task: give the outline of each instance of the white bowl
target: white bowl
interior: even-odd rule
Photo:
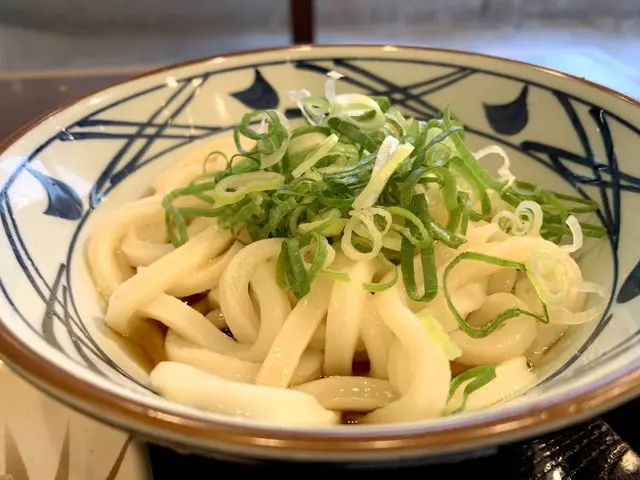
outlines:
[[[217,57],[161,70],[101,91],[38,120],[6,142],[0,155],[0,215],[4,231],[0,245],[0,354],[13,369],[47,393],[96,418],[179,448],[211,454],[281,459],[369,461],[432,456],[483,448],[536,434],[581,420],[628,400],[640,392],[640,314],[640,227],[635,224],[640,188],[640,105],[634,100],[594,84],[553,71],[508,60],[458,52],[386,46],[304,46]],[[580,261],[586,278],[597,281],[613,292],[604,318],[573,330],[551,349],[538,369],[541,380],[535,388],[513,401],[480,411],[416,423],[373,426],[339,426],[329,429],[284,427],[195,410],[164,400],[143,387],[147,376],[102,324],[102,309],[83,257],[88,234],[108,211],[145,194],[152,178],[189,151],[203,151],[212,135],[230,129],[249,110],[267,108],[295,111],[286,91],[303,88],[322,92],[326,71],[334,69],[346,74],[344,82],[356,91],[388,95],[411,115],[429,116],[449,105],[466,127],[469,145],[475,147],[497,142],[511,155],[515,176],[558,190],[582,194],[600,203],[600,220],[610,231],[606,239],[590,244]]]

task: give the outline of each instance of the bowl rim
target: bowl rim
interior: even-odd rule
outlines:
[[[295,456],[300,459],[349,459],[355,461],[365,461],[373,458],[395,460],[420,456],[452,453],[475,448],[485,448],[535,435],[588,419],[640,395],[640,369],[623,373],[606,382],[576,394],[522,411],[448,429],[424,432],[415,428],[399,434],[384,432],[374,435],[354,429],[349,436],[335,434],[326,429],[321,435],[304,431],[280,431],[263,427],[228,424],[211,419],[182,416],[159,408],[153,409],[141,402],[95,388],[87,388],[85,381],[67,373],[65,369],[50,362],[12,332],[0,320],[0,356],[12,370],[47,394],[79,411],[116,427],[135,431],[149,438],[176,446],[187,446],[202,453],[227,452],[235,455],[254,454],[261,457],[282,458]],[[244,50],[163,66],[101,88],[68,102],[37,117],[0,142],[0,156],[25,135],[48,119],[103,91],[162,73],[207,62],[215,58],[232,58],[282,52],[352,49],[377,50],[392,47],[399,51],[474,56],[500,62],[582,83],[640,109],[640,100],[591,81],[557,70],[526,62],[477,52],[416,46],[377,44],[314,44]]]

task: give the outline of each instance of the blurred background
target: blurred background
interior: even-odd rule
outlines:
[[[640,85],[640,0],[315,0],[181,0],[111,0],[104,2],[77,0],[0,0],[0,74],[56,69],[89,69],[151,67],[242,49],[284,45],[290,42],[290,4],[315,4],[316,42],[321,43],[359,42],[364,43],[395,43],[467,49],[517,58],[569,70],[626,91]]]
[[[110,0],[106,2],[79,0],[0,0],[0,93],[5,109],[14,112],[11,116],[0,116],[0,135],[5,135],[39,114],[86,93],[150,69],[173,63],[240,50],[288,45],[292,42],[294,29],[300,42],[406,44],[469,50],[503,56],[539,64],[584,77],[635,97],[640,97],[640,0],[226,0]]]

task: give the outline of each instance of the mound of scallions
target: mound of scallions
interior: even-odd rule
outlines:
[[[436,241],[454,249],[464,244],[469,221],[492,220],[496,215],[501,227],[515,236],[532,232],[559,244],[566,235],[573,235],[574,244],[582,242],[582,237],[601,237],[605,232],[601,226],[578,222],[575,215],[594,212],[598,206],[590,200],[542,189],[529,183],[517,181],[509,170],[509,160],[500,147],[490,147],[474,154],[465,145],[463,127],[446,108],[440,117],[428,119],[407,118],[385,97],[366,96],[358,93],[336,94],[336,83],[341,75],[330,72],[323,97],[313,97],[305,90],[289,92],[303,114],[305,124],[293,129],[283,114],[275,109],[246,113],[233,133],[238,153],[229,158],[223,171],[204,172],[185,187],[170,192],[163,200],[170,241],[177,247],[187,241],[187,224],[193,217],[216,217],[220,225],[233,231],[239,241],[245,243],[272,237],[285,238],[276,265],[279,286],[290,290],[297,299],[306,295],[317,275],[328,275],[339,281],[350,281],[346,274],[330,269],[337,249],[354,261],[377,258],[393,272],[389,281],[363,284],[362,288],[375,293],[394,286],[401,274],[407,296],[415,301],[430,302],[441,288],[462,329],[472,337],[486,337],[506,320],[524,314],[548,323],[546,307],[544,317],[517,308],[509,309],[481,329],[470,325],[456,312],[447,294],[447,274],[463,259],[493,263],[525,272],[528,265],[472,252],[462,252],[446,267],[441,286],[437,280],[434,250]],[[478,161],[490,153],[501,155],[505,161],[495,177]],[[431,212],[430,193],[439,192],[438,200],[446,211],[446,222],[439,222]],[[177,199],[193,195],[204,202],[204,208],[179,207]],[[421,264],[420,279],[416,279],[416,256]],[[225,154],[214,151],[209,157]]]

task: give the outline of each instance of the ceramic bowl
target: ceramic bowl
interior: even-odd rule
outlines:
[[[98,419],[177,448],[209,454],[240,457],[338,461],[380,461],[406,458],[441,459],[441,455],[475,451],[554,429],[590,417],[640,394],[640,224],[637,217],[640,198],[640,104],[634,100],[583,80],[535,66],[487,56],[459,52],[385,46],[304,46],[217,57],[164,69],[98,92],[34,122],[5,143],[0,154],[0,262],[0,353],[14,370],[49,394]],[[152,178],[190,151],[204,151],[211,138],[232,128],[246,111],[276,107],[291,116],[299,115],[286,92],[302,88],[320,92],[330,69],[347,75],[340,87],[377,95],[389,95],[407,114],[427,118],[449,105],[466,127],[469,145],[474,149],[495,142],[510,154],[516,176],[546,187],[587,197],[599,203],[598,219],[609,230],[605,239],[590,244],[579,258],[586,278],[597,281],[611,291],[609,306],[599,321],[583,325],[564,336],[539,364],[539,384],[521,397],[485,410],[411,424],[371,426],[340,426],[330,429],[288,428],[190,409],[155,396],[145,386],[146,374],[101,323],[102,309],[83,258],[88,235],[107,211],[146,194]]]

